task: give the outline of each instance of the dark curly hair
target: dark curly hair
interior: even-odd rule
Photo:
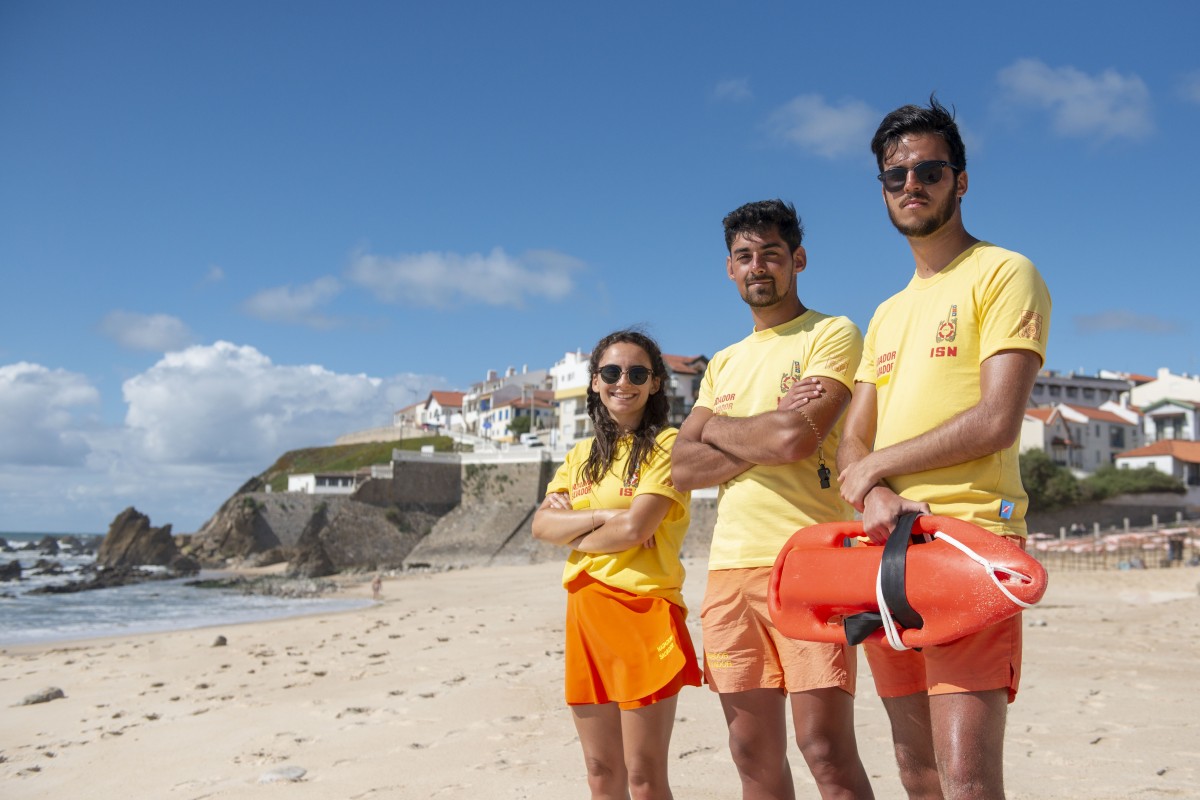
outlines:
[[[882,171],[884,161],[900,139],[910,134],[930,134],[939,136],[945,140],[949,150],[951,168],[955,174],[966,169],[967,162],[965,148],[956,123],[954,109],[948,110],[938,102],[935,95],[931,94],[928,107],[909,105],[903,106],[889,113],[880,124],[871,142],[871,149],[876,159],[878,167]]]
[[[589,362],[589,378],[594,379],[600,368],[600,360],[610,346],[620,343],[628,343],[641,348],[649,357],[652,375],[660,381],[659,389],[648,398],[640,423],[633,436],[626,480],[632,480],[657,447],[657,436],[668,424],[670,402],[665,391],[669,378],[661,350],[655,341],[640,330],[629,328],[610,333],[601,339],[592,350]],[[620,434],[618,426],[604,405],[599,394],[592,389],[592,380],[588,381],[586,410],[593,424],[595,437],[582,473],[586,480],[597,483],[611,470],[615,457]]]
[[[803,237],[803,226],[792,204],[776,199],[748,203],[727,214],[723,220],[726,248],[731,251],[733,241],[740,234],[754,234],[758,236],[769,234],[774,228],[793,253],[801,245]]]

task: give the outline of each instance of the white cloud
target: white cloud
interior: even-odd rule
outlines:
[[[342,291],[338,279],[326,276],[305,285],[294,287],[290,285],[268,289],[258,293],[244,303],[243,308],[251,316],[265,321],[304,325],[318,329],[326,329],[336,326],[336,320],[318,312],[318,308],[328,303]]]
[[[720,81],[715,86],[713,92],[713,98],[720,101],[739,102],[749,100],[753,96],[747,79],[729,79]]]
[[[486,254],[465,254],[430,252],[387,257],[363,253],[355,255],[347,271],[348,279],[372,292],[381,301],[405,305],[443,308],[466,304],[479,304],[520,308],[531,298],[558,300],[565,298],[573,289],[572,273],[583,269],[583,263],[569,255],[547,250],[530,251],[517,258],[510,257],[499,247]]]
[[[90,425],[89,419],[80,416],[80,410],[99,404],[99,393],[84,376],[62,370],[52,370],[40,365],[22,362],[0,367],[0,464],[27,466],[81,466],[90,451],[86,433]]]
[[[1147,136],[1154,130],[1149,90],[1137,75],[1124,76],[1111,69],[1093,76],[1070,66],[1053,68],[1036,59],[1022,59],[999,71],[998,82],[1006,92],[1005,100],[1012,105],[1037,107],[1047,110],[1051,116],[1053,130],[1059,135],[1080,138],[1093,138],[1103,141],[1120,138],[1137,139]]]
[[[863,102],[855,100],[846,100],[836,107],[827,103],[820,94],[800,95],[772,113],[767,121],[767,129],[774,137],[826,158],[834,158],[849,154],[867,152],[870,140],[882,116]]]
[[[443,377],[404,374],[384,378],[335,373],[316,365],[278,365],[253,347],[220,342],[170,353],[122,386],[127,409],[124,425],[104,427],[79,411],[99,402],[99,392],[81,375],[24,363],[0,367],[0,507],[9,521],[36,530],[101,532],[122,509],[131,505],[150,515],[155,525],[172,523],[180,533],[194,531],[239,487],[290,449],[328,445],[344,433],[391,424],[393,411],[425,397],[431,389],[447,387]]]
[[[197,346],[167,355],[149,369],[124,383],[123,392],[128,408],[125,425],[136,438],[145,457],[153,461],[181,464],[208,463],[266,463],[290,448],[331,444],[339,434],[389,423],[397,401],[391,384],[399,379],[407,389],[421,381],[414,376],[388,381],[363,374],[338,374],[316,365],[277,365],[253,347],[218,342],[210,346]]]
[[[223,281],[225,277],[223,269],[219,266],[215,265],[211,265],[207,271],[204,280],[205,283],[217,283]]]
[[[1176,335],[1184,332],[1183,327],[1177,322],[1151,314],[1140,314],[1127,310],[1109,310],[1090,315],[1079,315],[1075,317],[1076,328],[1082,333],[1128,332],[1171,335]]]
[[[186,346],[192,342],[194,338],[187,326],[178,318],[164,314],[147,315],[117,310],[109,313],[101,322],[99,327],[101,332],[122,346],[130,349],[154,352],[166,352]]]

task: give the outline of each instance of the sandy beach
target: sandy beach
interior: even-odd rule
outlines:
[[[345,613],[234,626],[0,650],[0,795],[9,800],[24,798],[290,798],[528,798],[536,800],[586,796],[581,754],[561,692],[563,593],[557,563],[398,576],[384,580],[381,603]],[[1200,569],[1053,573],[1043,603],[1026,614],[1026,663],[1021,695],[1010,709],[1005,758],[1009,798],[1200,797],[1200,696],[1189,684],[1200,672]],[[706,689],[684,689],[673,740],[672,784],[677,798],[736,798],[738,790],[717,698]],[[894,769],[886,719],[863,660],[855,712],[860,748],[878,798],[903,797]],[[686,597],[694,610],[690,622],[699,647],[698,610],[704,583],[704,564],[690,561]],[[798,797],[817,796],[797,751],[792,750]],[[23,698],[51,687],[61,688],[65,698],[22,706]],[[345,591],[369,598],[368,578]]]

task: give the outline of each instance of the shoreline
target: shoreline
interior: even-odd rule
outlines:
[[[562,695],[562,618],[565,605],[560,562],[409,574],[385,579],[381,601],[362,609],[187,630],[0,648],[0,777],[11,800],[87,792],[89,797],[257,798],[280,789],[259,782],[298,767],[305,774],[285,789],[292,798],[557,798],[586,794],[582,758]],[[1010,708],[1005,754],[1007,790],[1011,800],[1084,797],[1107,800],[1143,795],[1188,797],[1200,779],[1200,700],[1184,686],[1200,654],[1200,569],[1052,573],[1044,601],[1025,614],[1025,666],[1020,696]],[[671,750],[673,790],[680,798],[727,798],[738,794],[718,699],[705,687],[681,693]],[[891,753],[888,723],[862,657],[855,709],[859,749],[878,797],[902,796]],[[703,561],[687,560],[688,624],[699,647],[699,607],[705,577]],[[794,743],[790,755],[799,798],[816,794]],[[50,685],[63,689],[65,698],[33,706],[14,705]],[[370,599],[369,576],[338,593]],[[227,646],[213,647],[217,635],[226,636]]]

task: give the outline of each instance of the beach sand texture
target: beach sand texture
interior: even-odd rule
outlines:
[[[563,593],[557,563],[408,575],[385,580],[379,605],[345,613],[216,628],[52,645],[12,647],[0,651],[0,795],[4,798],[289,798],[525,798],[544,800],[587,796],[580,749],[561,694]],[[1009,798],[1200,798],[1200,622],[1199,569],[1053,573],[1043,603],[1025,614],[1026,660],[1021,696],[1010,709],[1005,758]],[[737,798],[739,793],[718,701],[708,689],[686,688],[681,696],[672,747],[672,785],[677,798]],[[903,797],[892,758],[888,723],[861,658],[860,690],[855,705],[859,745],[878,798]],[[690,623],[699,646],[698,611],[704,583],[703,562],[688,562]],[[817,797],[797,750],[791,758],[799,797]],[[54,686],[66,697],[36,705],[19,705],[26,696]],[[369,598],[369,576],[346,591]]]

